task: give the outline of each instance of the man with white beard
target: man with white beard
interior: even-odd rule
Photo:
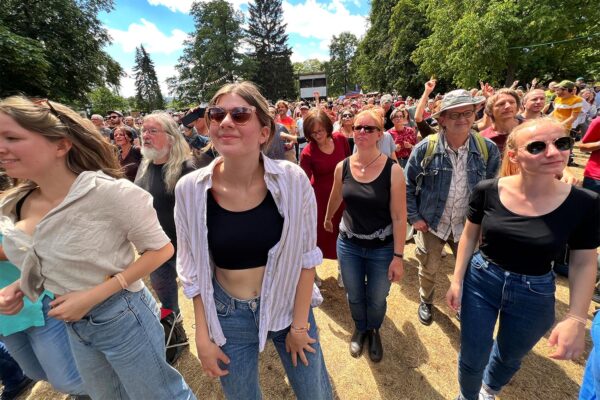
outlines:
[[[178,126],[171,116],[165,113],[147,115],[144,119],[141,132],[143,157],[134,183],[149,192],[153,197],[153,205],[156,210],[159,221],[163,229],[171,240],[173,246],[177,247],[177,242],[174,218],[174,210],[175,202],[174,189],[177,182],[181,177],[195,169],[190,153],[189,147],[179,130]],[[179,341],[187,342],[181,321],[180,311],[178,301],[178,291],[176,267],[176,251],[173,257],[153,272],[150,276],[151,284],[161,303],[163,309],[172,310],[174,316],[175,328],[180,334]],[[170,362],[177,358],[182,350],[182,346],[176,346],[171,357],[168,349],[167,356]],[[180,343],[168,343],[171,345]]]

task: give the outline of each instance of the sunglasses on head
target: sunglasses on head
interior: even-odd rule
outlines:
[[[555,146],[557,150],[562,151],[569,151],[573,148],[574,142],[574,138],[564,136],[556,139],[552,141],[534,141],[522,146],[528,152],[533,155],[537,155],[545,152],[549,144],[551,143]]]
[[[217,106],[209,107],[206,112],[208,116],[209,120],[217,123],[221,123],[225,118],[228,113],[231,117],[231,118],[234,123],[239,125],[247,123],[251,118],[253,113],[257,109],[253,106],[242,106],[234,107],[228,110]]]
[[[379,130],[379,128],[375,126],[363,125],[356,125],[358,126],[353,126],[353,131],[358,132],[359,132],[363,130],[366,132],[364,133],[370,134],[374,132]]]

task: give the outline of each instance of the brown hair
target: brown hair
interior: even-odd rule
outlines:
[[[66,138],[72,145],[65,158],[67,168],[77,175],[87,171],[101,171],[115,178],[119,178],[123,176],[114,146],[106,142],[93,123],[89,120],[82,117],[76,112],[62,104],[46,100],[35,100],[22,96],[12,96],[0,101],[0,112],[8,116],[24,129],[39,134],[50,141],[57,141]],[[35,183],[25,180],[16,187],[16,191],[24,187],[33,187]]]
[[[256,108],[256,114],[261,126],[269,128],[269,136],[266,142],[262,144],[261,149],[267,148],[275,134],[275,123],[269,112],[269,106],[267,101],[260,92],[255,84],[250,81],[242,81],[244,82],[230,83],[225,85],[217,91],[210,101],[209,105],[215,105],[221,97],[227,94],[235,94],[241,97],[249,104]],[[207,125],[210,125],[210,121],[208,117],[209,112],[205,112],[205,117]]]
[[[113,132],[113,137],[116,132],[120,130],[121,131],[126,135],[128,139],[130,144],[133,144],[135,133],[134,129],[130,127],[127,125],[121,125],[117,127],[116,127]]]
[[[499,99],[503,95],[508,95],[514,98],[516,102],[516,109],[515,114],[519,111],[521,105],[521,101],[518,93],[514,90],[508,88],[504,88],[499,90],[493,95],[488,98],[486,102],[484,111],[486,115],[490,117],[493,122],[494,118],[493,113],[493,108],[495,104]]]
[[[548,117],[544,117],[527,121],[513,129],[507,139],[498,176],[501,177],[515,175],[519,173],[519,166],[510,160],[509,151],[517,151],[518,149],[517,139],[521,132],[543,125],[549,125],[563,132],[564,135],[567,136],[567,131],[564,125],[553,119]]]
[[[313,140],[312,133],[316,126],[320,124],[325,129],[327,133],[327,137],[332,137],[333,127],[331,120],[328,114],[322,109],[311,109],[303,121],[303,128],[304,134],[306,138],[309,142]]]

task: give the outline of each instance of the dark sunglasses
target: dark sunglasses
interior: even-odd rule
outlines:
[[[234,123],[239,125],[247,123],[251,119],[253,112],[255,112],[256,108],[252,106],[249,107],[243,106],[234,107],[228,110],[217,106],[211,107],[207,110],[208,119],[217,123],[221,123],[225,118],[227,114],[230,114],[232,119]]]
[[[112,115],[108,118],[113,119],[117,119],[120,117],[117,115]]]
[[[537,155],[545,152],[550,142],[555,146],[557,150],[562,151],[568,151],[572,149],[574,145],[574,139],[570,137],[561,137],[551,141],[546,142],[542,141],[534,141],[522,146],[528,152],[533,155]]]
[[[343,114],[342,117],[344,119],[350,119],[354,117],[352,114]]]
[[[363,125],[356,125],[358,126],[353,126],[353,131],[358,132],[362,131],[363,130],[368,134],[374,133],[374,132],[379,130],[379,128],[375,126]]]

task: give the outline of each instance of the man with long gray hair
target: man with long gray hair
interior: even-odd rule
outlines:
[[[174,189],[177,182],[181,177],[195,169],[190,153],[189,147],[179,130],[177,125],[171,116],[165,113],[149,114],[144,118],[141,133],[143,159],[141,163],[134,183],[149,192],[153,197],[153,204],[162,228],[171,240],[173,247],[177,245],[176,231],[174,220],[174,210],[175,202]],[[175,362],[182,350],[181,344],[187,342],[181,321],[180,311],[178,301],[178,291],[176,265],[176,251],[173,257],[149,275],[152,286],[162,305],[164,315],[172,315],[171,320],[167,325],[174,328],[176,343],[167,343],[167,357],[170,362]],[[172,310],[172,314],[168,314],[168,310]]]

